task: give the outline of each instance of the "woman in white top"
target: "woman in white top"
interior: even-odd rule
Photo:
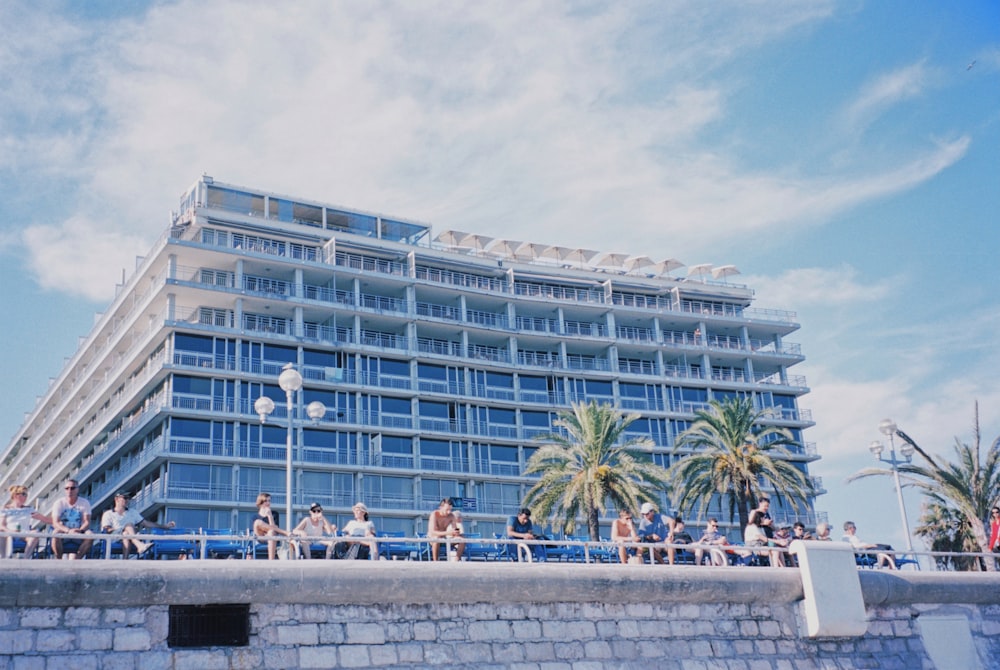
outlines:
[[[311,544],[309,540],[325,536],[332,536],[336,534],[337,526],[329,522],[323,514],[323,509],[319,504],[314,502],[310,507],[310,516],[305,518],[293,529],[292,534],[303,539],[294,544],[300,545],[304,558],[311,559]],[[334,542],[330,540],[317,542],[326,547],[328,554]]]
[[[762,513],[758,510],[753,510],[750,515],[748,524],[744,531],[744,543],[746,547],[769,547],[769,540],[760,525]],[[781,551],[773,550],[768,552],[770,565],[773,567],[784,567],[784,562],[780,555]],[[763,554],[766,552],[754,552],[753,553]]]
[[[359,502],[352,507],[354,518],[343,527],[343,535],[350,537],[376,537],[376,532],[374,523],[370,521],[366,504]],[[365,558],[364,554],[368,553],[367,559],[377,560],[378,556],[377,543],[373,542],[342,542],[335,545],[339,548],[337,552],[339,558]],[[330,550],[327,551],[329,558]]]

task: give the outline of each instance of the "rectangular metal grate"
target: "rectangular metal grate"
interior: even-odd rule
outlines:
[[[216,604],[212,605],[173,605],[169,606],[168,646],[181,648],[227,646],[247,646],[249,642],[250,621],[248,604]]]

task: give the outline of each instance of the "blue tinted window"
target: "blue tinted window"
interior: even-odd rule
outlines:
[[[391,359],[381,359],[380,366],[382,373],[397,376],[409,376],[410,372],[410,367],[409,362]]]
[[[490,447],[490,458],[494,461],[518,462],[518,452],[516,447],[496,446],[495,445]]]
[[[510,410],[494,408],[490,408],[489,411],[490,420],[492,423],[513,425],[516,423],[514,410]]]
[[[171,426],[170,430],[173,437],[181,437],[202,438],[207,439],[211,438],[212,429],[211,422],[198,420],[178,418],[173,418],[171,422]]]
[[[447,403],[432,402],[421,400],[419,403],[419,415],[422,417],[449,418],[449,407]]]
[[[487,385],[492,387],[505,388],[513,388],[513,375],[511,374],[498,373],[494,372],[487,372]]]
[[[445,381],[447,377],[447,368],[443,366],[432,365],[424,363],[418,363],[418,378],[423,379]]]
[[[381,447],[383,453],[389,453],[412,454],[413,450],[412,441],[409,437],[391,436],[382,436]]]
[[[204,378],[181,376],[175,376],[173,379],[173,390],[180,393],[187,393],[205,395],[212,395],[211,387],[212,383],[210,379]]]
[[[540,391],[547,391],[547,377],[537,377],[521,375],[519,379],[520,387],[525,390]]]
[[[550,425],[548,412],[540,412],[522,411],[521,415],[522,419],[522,424],[526,426],[541,427],[547,427]]]
[[[175,349],[180,350],[209,353],[213,353],[213,338],[177,333],[175,336]]]
[[[381,408],[384,413],[407,415],[411,414],[411,404],[410,400],[406,399],[387,397],[383,397],[381,400]]]
[[[420,444],[420,448],[421,454],[429,456],[449,457],[451,453],[450,448],[450,443],[446,441],[421,439]]]

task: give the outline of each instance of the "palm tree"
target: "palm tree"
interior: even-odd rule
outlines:
[[[554,433],[538,438],[545,442],[528,461],[524,474],[541,473],[541,478],[526,494],[524,504],[540,517],[547,518],[554,527],[560,526],[565,533],[572,533],[580,516],[585,517],[591,541],[599,540],[599,519],[609,500],[619,509],[635,509],[644,501],[657,501],[657,491],[666,487],[666,470],[653,463],[646,450],[654,446],[649,438],[636,438],[622,442],[624,431],[639,415],[625,414],[613,406],[592,401],[588,404],[573,403],[571,411],[561,412],[554,425],[565,430],[567,435]]]
[[[669,470],[672,491],[676,496],[674,502],[680,508],[697,503],[700,516],[704,514],[715,494],[726,498],[729,508],[730,522],[738,512],[741,531],[747,526],[750,507],[756,505],[766,483],[773,489],[777,498],[786,497],[796,511],[800,501],[806,501],[813,491],[812,484],[803,471],[787,460],[791,455],[785,446],[797,444],[786,429],[759,424],[766,412],[755,410],[751,398],[736,397],[723,401],[711,401],[707,410],[698,410],[693,425],[678,437],[673,450],[690,449],[694,452],[673,462]]]
[[[925,539],[933,552],[947,552],[968,554],[978,552],[978,546],[970,531],[968,521],[953,507],[934,502],[925,502],[919,522],[914,531],[916,535]],[[957,570],[962,571],[975,570],[980,566],[977,558],[968,556],[935,556],[934,560],[940,570]]]
[[[978,401],[974,413],[974,439],[972,445],[961,442],[956,436],[953,448],[956,458],[954,462],[935,459],[900,429],[895,434],[912,446],[926,464],[908,463],[898,466],[901,484],[920,489],[931,502],[957,510],[966,521],[977,546],[976,551],[988,551],[988,533],[984,522],[990,509],[1000,498],[1000,436],[995,440],[987,451],[984,462],[982,456]],[[851,476],[848,481],[879,475],[891,475],[891,471],[880,468],[868,468]],[[985,560],[986,571],[996,571],[994,560]]]

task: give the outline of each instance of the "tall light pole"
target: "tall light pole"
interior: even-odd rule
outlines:
[[[873,441],[868,448],[874,456],[881,462],[889,464],[893,473],[904,533],[908,552],[912,552],[912,545],[907,516],[904,503],[898,469],[899,465],[911,462],[914,449],[912,445],[904,442],[899,451],[901,459],[897,459],[897,453],[894,447],[894,435],[897,429],[897,424],[890,419],[885,419],[879,423],[879,431],[888,437],[889,443],[889,454],[888,458],[883,457],[884,445],[879,441]]]
[[[283,368],[278,378],[279,387],[286,393],[287,415],[286,462],[286,528],[289,534],[294,526],[292,515],[292,489],[293,471],[292,464],[294,409],[294,393],[300,390],[303,384],[303,379],[292,363],[288,363]],[[263,424],[268,416],[275,410],[275,402],[267,396],[262,396],[254,402],[254,408]],[[307,415],[316,422],[326,414],[326,406],[317,400],[306,406]]]

